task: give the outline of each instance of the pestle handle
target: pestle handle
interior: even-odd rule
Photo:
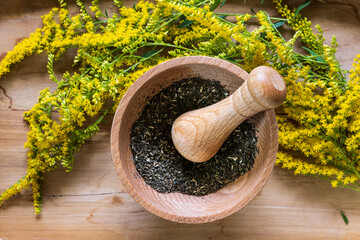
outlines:
[[[223,143],[235,128],[248,118],[259,112],[280,106],[286,97],[286,85],[280,74],[275,70],[269,67],[262,66],[256,68],[251,72],[247,81],[230,96],[215,104],[199,109],[187,112],[178,117],[173,123],[171,132],[174,145],[181,155],[187,159],[194,162],[205,162],[215,155],[221,147]]]

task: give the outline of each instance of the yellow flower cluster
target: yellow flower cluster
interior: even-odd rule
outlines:
[[[360,107],[360,95],[359,97],[360,89],[360,53],[355,60],[353,65],[353,69],[351,70],[350,79],[348,86],[348,89],[346,93],[346,97],[342,98],[341,109],[340,114],[341,112],[341,117],[346,125],[348,130],[352,134],[345,140],[346,150],[353,153],[356,158],[356,162],[360,160],[360,148],[359,150],[360,142],[360,113],[359,115]],[[360,164],[357,164],[358,170],[360,170]],[[349,121],[349,117],[351,117]]]
[[[306,157],[312,158],[315,162],[311,164],[303,160],[293,158],[290,154],[279,152],[277,163],[284,167],[292,170],[297,174],[307,174],[324,177],[331,181],[333,186],[350,187],[359,191],[359,145],[360,129],[358,120],[360,116],[357,112],[359,112],[360,88],[358,82],[357,73],[360,63],[356,60],[352,71],[351,80],[347,83],[335,55],[337,45],[336,38],[333,38],[331,47],[323,44],[324,40],[321,28],[316,26],[320,34],[314,34],[309,21],[299,15],[295,16],[295,9],[291,10],[286,5],[282,5],[282,0],[274,0],[278,12],[285,17],[294,30],[299,31],[302,42],[310,49],[311,59],[323,63],[317,64],[310,61],[305,64],[291,66],[291,69],[280,69],[287,84],[288,94],[284,107],[286,115],[278,116],[279,128],[279,144],[285,149],[299,151]],[[290,53],[290,56],[297,58],[296,54]]]
[[[302,18],[300,14],[299,14],[295,16],[295,9],[291,10],[290,10],[288,6],[282,4],[283,0],[273,0],[273,2],[279,14],[288,19],[290,27],[291,26],[296,31],[300,31],[302,40],[306,43],[306,45],[310,47],[311,49],[317,53],[322,53],[323,51],[323,40],[322,35],[317,36],[317,35],[313,33],[313,29],[311,27],[311,22],[306,19],[307,18]]]
[[[316,176],[330,180],[333,187],[341,186],[345,186],[347,185],[356,183],[360,178],[354,175],[349,176],[345,176],[344,172],[335,167],[321,166],[316,164],[312,164],[297,158],[292,157],[289,153],[279,152],[278,154],[276,163],[282,165],[282,167],[293,170],[295,174],[309,175]]]
[[[43,38],[41,29],[37,29],[34,33],[31,34],[31,36],[22,41],[15,46],[13,50],[9,51],[0,64],[0,77],[10,71],[10,66],[21,61],[27,56],[31,55],[37,51],[38,49],[39,42],[41,42],[42,38]]]
[[[0,197],[0,205],[2,205],[4,201],[8,200],[10,198],[15,195],[19,193],[24,189],[28,188],[30,184],[30,183],[27,177],[24,177],[18,181],[10,188],[9,188],[2,193]]]
[[[167,4],[175,10],[182,14],[186,16],[187,20],[196,22],[197,23],[205,27],[210,29],[212,32],[225,39],[230,39],[231,33],[232,32],[230,27],[229,26],[224,24],[217,19],[212,11],[210,11],[210,6],[208,5],[204,6],[204,8],[198,8],[194,6],[190,6],[182,5],[179,3],[172,2],[167,0]],[[159,0],[160,3],[165,0]],[[206,21],[203,20],[206,19]]]
[[[66,0],[59,0],[60,8],[55,8],[48,14],[43,17],[43,27],[18,44],[0,63],[0,77],[8,72],[12,64],[21,61],[25,56],[44,51],[48,53],[48,65],[49,79],[59,84],[56,91],[52,93],[47,89],[41,91],[38,101],[31,110],[24,114],[24,118],[31,126],[25,146],[28,150],[28,168],[26,176],[12,186],[0,196],[0,205],[13,195],[30,186],[33,190],[35,213],[41,212],[41,197],[40,188],[43,174],[56,169],[60,162],[67,172],[72,169],[74,159],[73,155],[88,138],[99,130],[99,126],[105,114],[115,110],[122,97],[135,80],[152,67],[171,58],[193,55],[205,55],[225,59],[249,71],[260,65],[269,65],[276,69],[283,75],[287,85],[288,97],[283,107],[285,115],[278,115],[279,129],[279,142],[284,151],[279,152],[277,163],[299,174],[312,175],[330,180],[333,186],[350,187],[359,191],[360,167],[360,100],[360,54],[356,60],[350,76],[351,80],[347,83],[336,59],[336,39],[333,39],[331,47],[323,44],[322,29],[318,27],[319,34],[314,34],[311,28],[311,23],[282,4],[282,0],[273,0],[278,11],[296,32],[292,39],[285,41],[267,13],[260,10],[254,17],[249,14],[236,15],[237,23],[232,23],[210,10],[214,0],[158,0],[156,4],[141,1],[133,7],[123,7],[120,1],[115,0],[114,4],[119,7],[119,12],[110,16],[100,8],[98,0],[93,0],[90,7],[90,14],[82,0],[75,0],[80,8],[80,13],[70,18]],[[78,71],[72,74],[65,72],[60,80],[54,74],[53,66],[58,58],[71,47],[78,50],[73,63],[78,66]],[[301,55],[293,51],[293,46],[298,36],[310,50],[309,55]],[[252,17],[256,18],[260,26],[250,32],[246,27],[246,22]],[[298,159],[289,154],[288,150],[294,150],[303,154],[304,158]],[[52,116],[54,110],[59,113],[59,118]],[[311,163],[306,161],[306,156],[315,161]],[[96,121],[91,124],[88,120],[95,117]]]
[[[88,138],[98,130],[98,125],[107,111],[101,112],[108,99],[118,103],[131,84],[147,70],[167,58],[148,59],[126,53],[137,50],[142,43],[147,43],[146,39],[150,38],[155,41],[159,41],[159,35],[150,36],[144,29],[138,27],[138,23],[144,24],[149,16],[143,13],[148,13],[153,4],[140,2],[137,6],[138,10],[135,15],[134,10],[122,8],[121,11],[124,16],[129,15],[118,20],[111,32],[104,29],[104,33],[87,32],[83,33],[76,31],[82,18],[75,16],[69,21],[67,9],[54,9],[47,15],[43,17],[44,27],[18,45],[0,64],[8,69],[2,71],[4,75],[8,70],[9,66],[22,58],[32,50],[42,51],[46,50],[49,54],[48,68],[50,79],[58,83],[58,89],[52,94],[47,88],[40,92],[38,103],[34,105],[32,109],[24,114],[24,119],[30,124],[30,130],[27,141],[24,146],[29,149],[28,154],[28,171],[25,177],[2,194],[0,200],[0,204],[14,194],[31,185],[33,190],[34,205],[36,214],[41,211],[41,201],[40,187],[43,173],[51,171],[57,167],[57,163],[61,163],[67,170],[71,170],[74,160],[73,155],[84,142]],[[54,59],[58,57],[67,49],[74,46],[79,48],[75,63],[81,63],[80,69],[81,73],[75,73],[71,75],[66,71],[61,80],[56,80],[53,68]],[[136,63],[139,69],[130,73],[120,69],[119,66],[131,66]],[[98,115],[102,114],[95,123],[88,125],[87,119]],[[52,110],[57,110],[60,115],[59,119],[52,117]],[[59,14],[59,23],[55,22],[55,14]],[[71,32],[70,36],[64,33],[62,27],[66,27],[65,32]],[[13,57],[13,62],[8,63],[8,57]],[[103,52],[107,52],[109,56],[104,58]],[[113,50],[113,46],[117,47],[117,52]],[[94,46],[90,51],[89,46]],[[125,45],[127,49],[122,49]],[[115,104],[111,109],[115,109]]]
[[[280,64],[287,64],[288,66],[292,66],[294,60],[292,56],[294,55],[293,46],[295,41],[299,34],[295,34],[293,38],[287,43],[285,41],[281,36],[274,31],[274,26],[270,20],[268,15],[264,12],[260,10],[257,14],[258,19],[260,24],[261,24],[261,31],[266,34],[266,36],[269,40],[270,41],[272,46],[270,48],[272,52],[271,54],[274,59],[275,54],[279,58],[281,62],[277,63]],[[279,68],[281,67],[280,65]]]
[[[336,37],[333,37],[332,42],[332,46],[328,46],[324,44],[323,32],[319,25],[315,26],[320,33],[316,35],[311,27],[311,21],[308,21],[306,17],[302,19],[301,14],[296,14],[296,9],[290,10],[288,6],[282,4],[283,0],[273,0],[276,8],[281,15],[286,18],[288,23],[295,31],[299,32],[302,42],[314,53],[319,57],[314,59],[321,62],[325,62],[328,64],[326,65],[314,63],[309,63],[314,70],[324,72],[327,76],[327,78],[332,80],[333,83],[337,82],[338,85],[344,77],[343,71],[341,70],[339,62],[336,58],[335,54],[337,50],[337,46]]]

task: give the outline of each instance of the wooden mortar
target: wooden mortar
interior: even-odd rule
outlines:
[[[259,152],[256,157],[253,169],[233,182],[214,193],[200,197],[176,193],[160,194],[146,184],[136,170],[131,158],[130,135],[132,126],[139,116],[147,101],[163,89],[175,82],[186,78],[199,77],[204,79],[217,80],[232,93],[240,87],[242,83],[248,79],[249,75],[239,67],[224,60],[202,56],[191,56],[178,58],[164,62],[146,72],[131,86],[122,99],[114,116],[111,133],[111,148],[114,167],[124,187],[134,200],[150,212],[165,219],[183,223],[204,223],[214,221],[229,216],[247,205],[261,190],[268,179],[275,163],[278,146],[278,131],[274,110],[267,110],[254,115],[251,120],[255,126],[258,138],[257,145]]]

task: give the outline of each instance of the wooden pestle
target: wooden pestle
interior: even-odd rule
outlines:
[[[219,102],[210,106],[184,113],[175,120],[172,126],[172,139],[175,146],[179,153],[187,159],[194,162],[205,162],[215,155],[221,147],[223,143],[235,128],[239,125],[246,119],[262,111],[280,106],[286,97],[286,85],[280,74],[275,70],[269,67],[262,66],[254,69],[249,75],[249,79],[242,84],[233,94]]]

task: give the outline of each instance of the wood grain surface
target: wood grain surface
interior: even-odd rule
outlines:
[[[68,174],[59,169],[45,177],[43,213],[38,217],[35,216],[29,191],[25,191],[12,199],[0,208],[0,240],[25,239],[254,239],[360,239],[360,193],[348,189],[332,188],[327,181],[305,176],[295,176],[290,172],[276,167],[264,188],[252,202],[239,212],[219,221],[201,225],[193,225],[174,223],[160,218],[148,212],[131,198],[120,183],[113,166],[110,151],[110,132],[112,116],[107,116],[107,123],[101,125],[101,131],[87,142],[76,155],[74,170]],[[44,55],[38,55],[29,58],[12,68],[13,72],[0,79],[0,191],[4,190],[24,175],[26,171],[26,150],[23,146],[28,128],[22,119],[23,111],[28,110],[36,101],[39,91],[47,86],[54,90],[54,84],[49,81],[45,67],[46,59]],[[303,10],[303,14],[322,26],[329,44],[332,35],[338,36],[339,46],[338,57],[344,67],[349,70],[356,54],[360,53],[360,0],[329,0],[326,5],[313,0],[312,7]],[[39,0],[35,1],[17,0],[0,0],[0,58],[20,40],[41,26],[40,16],[48,12],[50,8],[57,5],[55,0]],[[220,11],[227,12],[248,12],[250,4],[256,10],[260,9],[259,4],[260,0],[248,0],[245,6],[242,0],[229,0]],[[74,52],[69,52],[56,67],[59,73],[70,66]],[[339,213],[340,208],[348,216],[349,224],[345,225]],[[274,12],[272,5],[266,0],[261,8]],[[134,2],[125,2],[129,7]],[[300,4],[301,0],[290,3]]]

